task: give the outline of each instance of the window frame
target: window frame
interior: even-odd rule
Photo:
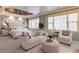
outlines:
[[[39,18],[32,18],[34,19],[30,19],[29,22],[29,28],[31,28],[38,29],[39,27],[38,23],[39,25]],[[38,20],[38,21],[37,22],[37,20]],[[31,23],[30,24],[30,22],[31,22]]]
[[[74,12],[74,13],[67,13],[68,14],[56,15],[56,16],[48,16],[48,18],[50,17],[53,17],[53,23],[52,24],[53,25],[53,28],[52,29],[58,30],[55,28],[55,17],[59,16],[66,15],[66,30],[69,30],[69,23],[73,22],[72,23],[75,23],[78,24],[78,15],[79,15],[79,13],[78,12]],[[77,18],[76,19],[77,19],[77,21],[69,21],[69,17],[68,16],[69,14],[74,14],[77,13]],[[78,25],[76,26],[76,30],[75,31],[78,31]],[[48,26],[49,26],[50,23],[48,22]],[[48,27],[48,30],[50,30],[49,27]],[[73,29],[71,31],[74,31]],[[48,19],[49,20],[49,19]]]

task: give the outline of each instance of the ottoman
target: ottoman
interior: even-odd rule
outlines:
[[[54,40],[51,42],[44,41],[42,44],[41,50],[46,53],[55,53],[59,52],[59,44],[57,40]]]

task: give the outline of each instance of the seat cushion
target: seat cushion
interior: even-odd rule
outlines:
[[[28,40],[28,45],[32,45],[41,41],[40,40],[39,38],[32,37],[32,38]]]

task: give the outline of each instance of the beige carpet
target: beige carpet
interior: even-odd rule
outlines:
[[[79,43],[78,43],[74,41],[72,45],[70,46],[64,44],[60,44],[59,54],[60,53],[74,53],[76,48],[78,48],[79,47]],[[26,52],[29,53],[42,53],[41,48],[40,50],[41,46],[42,45],[40,45],[36,47],[31,49],[28,51]]]
[[[0,53],[42,53],[41,49],[40,51],[41,45],[40,43],[40,45],[33,48],[27,51],[26,51],[20,47],[19,42],[19,40],[17,39],[12,39],[11,37],[7,36],[4,37],[0,36]],[[74,52],[74,49],[79,47],[79,43],[78,42],[74,42],[73,41],[72,46],[68,46],[63,44],[60,44],[60,48],[59,52],[62,53],[70,53]]]
[[[2,37],[0,35],[0,54],[1,52],[4,53],[15,53],[19,52],[17,53],[26,52],[21,48],[20,48],[18,39],[12,39],[12,38],[8,36]]]

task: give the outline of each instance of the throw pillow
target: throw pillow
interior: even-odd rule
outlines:
[[[29,33],[27,33],[28,36],[31,40],[31,37]]]
[[[30,37],[29,33],[24,33],[23,31],[22,36],[27,37],[30,39],[31,39],[31,35]]]
[[[68,31],[62,31],[62,35],[65,36],[69,36],[70,32]]]

